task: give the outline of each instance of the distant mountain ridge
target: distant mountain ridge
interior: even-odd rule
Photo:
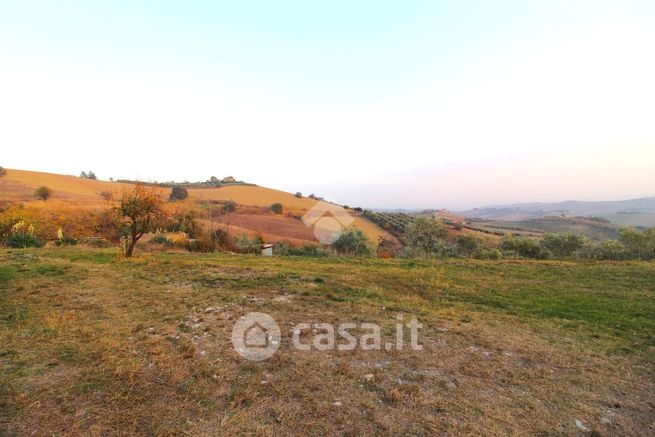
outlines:
[[[529,219],[557,215],[593,217],[600,217],[605,218],[618,225],[643,226],[655,226],[655,196],[617,201],[568,201],[548,203],[544,202],[522,203],[479,208],[458,212],[458,214],[469,218],[476,218],[489,220],[512,221]]]

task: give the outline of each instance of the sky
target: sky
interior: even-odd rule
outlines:
[[[655,1],[642,1],[346,1],[314,2],[304,1],[61,1],[0,0],[0,166],[75,175],[91,169],[101,178],[194,181],[227,176],[291,192],[315,193],[337,203],[374,208],[443,208],[456,209],[526,201],[614,200],[655,195]]]

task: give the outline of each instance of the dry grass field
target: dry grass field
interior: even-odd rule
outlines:
[[[211,201],[233,201],[249,209],[249,217],[237,216],[231,218],[234,230],[250,234],[259,234],[273,241],[287,240],[297,244],[316,243],[313,233],[297,218],[315,205],[317,201],[306,197],[299,198],[289,193],[264,187],[243,185],[235,185],[219,187],[189,188],[189,197],[183,202],[176,202],[175,208],[197,209],[197,203]],[[96,210],[107,207],[107,202],[100,194],[104,192],[119,194],[124,190],[132,188],[130,184],[85,179],[73,176],[8,169],[6,176],[0,178],[0,201],[9,202],[21,202],[31,208],[54,210],[72,208]],[[393,236],[380,227],[351,211],[354,219],[353,226],[363,230],[374,244],[381,237],[394,241]],[[259,210],[270,207],[274,203],[282,203],[285,213],[285,218],[281,220]],[[35,189],[43,185],[53,189],[52,198],[46,202],[36,199],[33,194]],[[167,198],[170,190],[162,189],[162,196]]]
[[[216,254],[146,253],[128,261],[117,257],[115,250],[58,249],[0,251],[0,435],[402,435],[578,435],[585,436],[653,435],[655,431],[655,264],[643,262],[602,263],[598,262],[499,261],[270,258]],[[390,336],[398,314],[415,315],[425,326],[418,332],[423,351],[299,351],[290,347],[291,326],[298,323],[375,322]],[[236,319],[250,311],[263,311],[274,317],[282,329],[282,344],[275,355],[262,363],[246,361],[233,350],[229,335]]]

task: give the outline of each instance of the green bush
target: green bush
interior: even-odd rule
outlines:
[[[276,214],[281,214],[283,211],[283,205],[280,203],[273,203],[270,207],[271,211]]]
[[[291,243],[283,242],[275,245],[274,250],[275,255],[282,256],[294,256],[317,257],[326,257],[330,254],[326,250],[316,245],[305,245],[301,247],[295,247],[290,244]]]
[[[29,233],[21,232],[12,235],[7,239],[5,243],[7,247],[14,248],[42,247],[43,245],[42,241],[37,237]]]
[[[52,194],[52,190],[46,186],[42,186],[40,187],[34,191],[34,196],[44,201],[45,201],[50,198]]]
[[[183,187],[179,185],[174,185],[171,190],[171,192],[169,196],[169,200],[173,201],[182,200],[186,199],[188,196],[188,191]]]
[[[234,250],[239,253],[248,254],[260,254],[263,246],[263,241],[261,237],[257,236],[250,238],[247,234],[242,234],[234,238]]]
[[[337,240],[332,244],[337,253],[341,255],[362,257],[371,256],[373,253],[372,245],[368,237],[360,229],[350,228],[343,231]]]
[[[471,257],[479,250],[479,241],[474,235],[468,234],[459,234],[456,238],[456,244],[458,251],[462,256]]]
[[[163,233],[157,232],[154,236],[152,240],[153,244],[159,244],[167,247],[171,247],[173,246],[173,242],[169,239]]]

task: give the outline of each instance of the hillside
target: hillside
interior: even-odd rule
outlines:
[[[535,218],[517,221],[485,220],[471,220],[473,226],[495,232],[510,232],[516,234],[525,234],[534,236],[538,236],[543,233],[574,232],[594,240],[617,239],[620,227],[602,219],[593,219],[582,217],[570,217],[548,216],[547,217]]]
[[[288,239],[299,244],[303,242],[315,242],[313,235],[298,218],[316,204],[316,200],[304,197],[299,198],[289,193],[264,187],[248,185],[230,185],[219,187],[201,187],[188,189],[189,197],[178,205],[193,208],[201,203],[212,202],[235,201],[239,206],[236,212],[219,218],[213,217],[214,222],[228,222],[234,231],[263,235],[272,241]],[[52,208],[60,206],[95,209],[105,208],[107,203],[101,194],[105,192],[115,194],[131,187],[131,184],[87,179],[72,176],[48,173],[7,169],[7,175],[0,178],[0,205],[16,202],[21,202],[32,207],[45,208]],[[393,236],[383,229],[350,210],[354,220],[353,225],[366,233],[373,242],[377,242],[380,237],[393,240]],[[52,198],[46,202],[35,199],[32,192],[40,186],[47,186],[53,190]],[[284,208],[284,216],[274,216],[266,210],[275,202],[281,203]],[[170,190],[162,188],[162,196],[167,197]]]
[[[616,224],[636,226],[655,226],[655,196],[619,201],[569,201],[550,203],[524,203],[473,209],[457,213],[465,217],[489,220],[514,221],[558,215],[575,216],[592,216],[606,218]]]

